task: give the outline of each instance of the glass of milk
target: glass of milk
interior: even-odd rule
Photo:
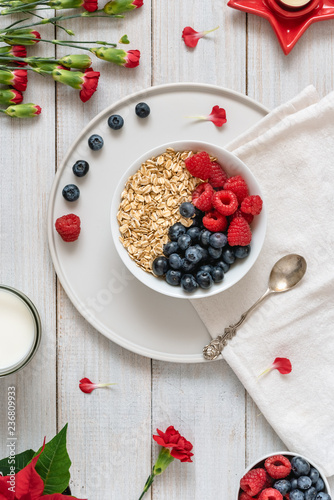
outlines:
[[[4,285],[0,285],[0,377],[3,377],[19,370],[29,363],[37,350],[40,343],[41,335],[41,322],[38,312],[36,308],[29,298],[19,291]]]

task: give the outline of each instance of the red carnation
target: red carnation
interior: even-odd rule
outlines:
[[[27,70],[19,69],[17,70],[13,70],[12,72],[14,76],[12,81],[11,84],[14,88],[21,91],[25,91],[27,87],[27,83],[28,79],[27,74]]]
[[[193,445],[182,436],[180,434],[173,426],[169,426],[165,433],[164,433],[157,428],[158,436],[153,435],[153,439],[160,445],[166,448],[171,448],[170,453],[172,457],[178,459],[182,462],[192,462],[190,457],[194,455],[191,452]]]
[[[133,68],[138,66],[139,65],[140,55],[140,51],[138,50],[130,50],[126,52],[125,61],[126,61],[125,64],[123,64],[124,67]]]
[[[41,37],[40,33],[34,30],[32,32],[31,30],[31,35],[34,35],[35,39],[34,43],[38,43],[41,38]]]
[[[9,53],[15,57],[23,58],[27,57],[27,51],[25,46],[19,45],[15,45],[11,47]],[[25,62],[21,61],[15,61],[15,64],[18,66],[25,66],[26,64]]]
[[[100,72],[97,72],[92,69],[93,68],[89,68],[85,70],[83,78],[83,82],[81,88],[80,94],[80,98],[83,102],[87,102],[91,97],[97,89],[99,77],[100,77]]]
[[[133,0],[132,2],[132,6],[133,5],[137,8],[139,8],[143,6],[143,0]]]
[[[98,1],[96,0],[84,0],[83,4],[82,5],[85,10],[89,12],[93,12],[97,10],[98,8]]]

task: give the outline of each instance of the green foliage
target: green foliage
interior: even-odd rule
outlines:
[[[31,448],[19,454],[15,455],[16,456],[11,458],[7,457],[1,460],[0,461],[0,471],[3,476],[11,475],[14,471],[11,467],[15,466],[15,474],[24,468],[31,460],[35,453]]]

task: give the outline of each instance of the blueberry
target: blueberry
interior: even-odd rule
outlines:
[[[202,258],[202,261],[205,262],[208,260],[209,256],[207,249],[202,247],[201,245],[197,244],[196,243],[195,248],[197,248],[201,254]]]
[[[306,460],[299,456],[294,456],[291,461],[292,470],[293,470],[295,476],[297,477],[308,474],[310,470],[310,465]]]
[[[176,253],[177,253],[178,249],[179,249],[178,244],[176,241],[171,241],[173,242],[167,242],[163,247],[163,252],[166,257],[169,257],[171,254]]]
[[[316,497],[316,500],[331,500],[330,494],[329,496],[327,493],[323,492],[319,492]]]
[[[200,265],[199,271],[207,272],[208,273],[212,274],[212,272],[214,268],[212,265],[206,264],[201,266]]]
[[[89,165],[87,161],[82,160],[78,160],[73,166],[72,169],[73,173],[78,177],[82,177],[86,175],[88,173],[89,169]]]
[[[207,247],[209,244],[209,239],[212,233],[208,230],[207,229],[203,229],[200,234],[200,238],[199,239],[202,246]]]
[[[108,125],[111,129],[116,130],[118,130],[122,128],[124,124],[124,119],[119,115],[111,115],[108,119]]]
[[[312,486],[312,487],[305,491],[304,495],[304,499],[307,500],[315,500],[317,495],[317,491],[316,491],[315,487]]]
[[[222,248],[215,248],[211,246],[209,246],[208,249],[208,253],[211,258],[215,259],[219,259],[221,257],[222,253]]]
[[[196,280],[200,287],[204,289],[207,289],[211,287],[213,283],[212,277],[211,277],[210,273],[203,271],[199,271],[196,275]]]
[[[200,229],[200,228],[195,226],[191,226],[187,231],[187,233],[191,238],[193,243],[197,243],[198,239],[199,239]]]
[[[217,266],[215,267],[214,267],[211,274],[213,279],[214,283],[218,283],[222,281],[224,277],[224,272],[222,268],[218,266]]]
[[[136,105],[135,110],[136,115],[141,118],[146,118],[150,113],[150,108],[146,103],[142,102],[141,102]]]
[[[192,245],[192,240],[189,234],[183,234],[178,238],[177,243],[180,249],[184,251],[185,250],[190,247],[191,243]]]
[[[297,481],[298,489],[305,490],[309,489],[312,485],[312,481],[310,477],[306,476],[300,476]]]
[[[181,287],[187,292],[191,292],[198,288],[198,284],[194,277],[190,274],[184,274],[181,279]]]
[[[222,251],[222,260],[228,264],[233,264],[235,260],[235,256],[231,248],[227,247],[229,248],[224,248]]]
[[[172,253],[169,257],[169,265],[171,269],[177,270],[181,269],[183,260],[181,256],[180,255],[176,253]]]
[[[188,273],[192,271],[196,268],[196,264],[192,262],[185,258],[183,258],[182,261],[182,265],[181,270],[186,273]]]
[[[210,236],[209,241],[210,246],[214,247],[215,248],[223,248],[227,243],[227,237],[225,234],[218,232],[216,233],[214,233]]]
[[[181,282],[182,273],[180,271],[171,269],[167,271],[165,279],[168,284],[174,286],[179,286]]]
[[[289,496],[290,500],[304,500],[304,493],[301,491],[297,489],[293,489],[295,490],[290,491]]]
[[[187,259],[191,262],[195,263],[195,264],[199,262],[202,258],[202,254],[198,248],[194,246],[191,246],[186,250],[185,255],[186,259]]]
[[[89,148],[95,151],[99,150],[103,147],[104,143],[103,138],[100,136],[96,134],[93,134],[93,135],[89,137],[88,142]]]
[[[168,232],[169,238],[173,241],[177,241],[178,239],[181,235],[186,233],[186,229],[188,229],[179,222],[177,222],[169,228]]]
[[[290,481],[285,479],[281,479],[281,480],[276,481],[273,486],[273,488],[277,489],[283,496],[287,494],[291,489],[291,483]]]
[[[76,201],[79,197],[80,195],[80,191],[78,187],[76,185],[72,184],[68,184],[63,188],[62,193],[63,196],[67,201],[72,202]]]
[[[153,262],[152,267],[153,273],[157,276],[162,276],[167,272],[168,268],[168,262],[167,258],[163,256],[158,256]]]
[[[221,267],[224,273],[227,273],[229,271],[230,265],[223,260],[219,260],[216,264],[217,267]]]
[[[323,481],[322,478],[319,477],[319,478],[316,483],[315,486],[315,487],[318,493],[319,492],[323,490],[325,486]]]
[[[292,478],[290,482],[291,482],[291,489],[297,489],[298,485],[297,484],[297,480],[296,478]]]
[[[311,477],[312,483],[312,484],[316,484],[319,478],[319,472],[316,468],[312,467],[311,468],[309,474],[310,479]]]
[[[179,210],[180,214],[184,217],[186,218],[190,218],[194,216],[195,214],[195,208],[193,204],[189,202],[184,202],[180,205]]]
[[[249,254],[251,249],[250,245],[245,245],[247,246],[238,246],[234,247],[234,253],[235,257],[241,259],[246,258]]]
[[[197,227],[201,228],[203,227],[202,218],[203,217],[196,216],[192,219],[192,223],[191,227]]]

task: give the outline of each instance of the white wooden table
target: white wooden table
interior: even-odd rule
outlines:
[[[40,446],[45,434],[49,440],[65,423],[69,423],[68,444],[71,460],[71,487],[74,495],[91,500],[137,500],[159,450],[151,437],[155,429],[173,425],[193,443],[195,455],[193,464],[180,464],[177,460],[157,479],[147,497],[156,500],[234,500],[238,480],[246,465],[266,453],[285,448],[225,362],[201,365],[180,365],[154,361],[129,352],[106,339],[83,319],[72,305],[57,280],[49,254],[46,233],[46,216],[49,193],[56,170],[71,143],[86,124],[107,105],[128,94],[151,85],[183,81],[212,83],[241,92],[272,108],[292,97],[310,83],[316,86],[321,96],[332,90],[334,21],[327,21],[311,26],[288,57],[284,55],[269,24],[265,20],[230,9],[222,0],[145,0],[144,7],[127,15],[124,20],[86,19],[67,23],[80,39],[117,41],[126,32],[131,42],[126,48],[138,48],[142,51],[141,65],[133,71],[98,62],[93,67],[102,72],[98,91],[88,103],[82,104],[75,90],[31,74],[25,101],[39,103],[44,110],[37,120],[15,121],[1,115],[0,208],[0,282],[20,289],[34,301],[41,314],[43,325],[42,344],[33,362],[17,375],[0,380],[0,456],[6,456],[7,420],[6,416],[7,386],[15,386],[17,395],[17,452]],[[187,24],[200,31],[220,25],[220,30],[200,41],[195,51],[187,49],[181,39],[182,30]],[[99,390],[88,396],[78,390],[78,380],[85,376],[95,381],[115,381],[119,384],[110,390]],[[40,45],[29,54],[65,54],[70,52]],[[9,25],[3,18],[1,26]]]

